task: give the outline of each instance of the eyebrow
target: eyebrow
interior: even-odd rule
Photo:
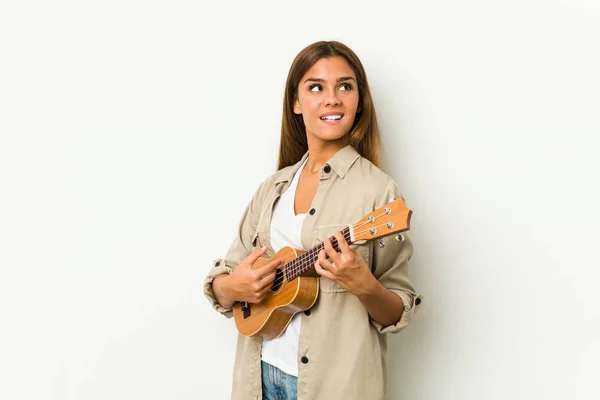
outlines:
[[[355,80],[354,78],[350,76],[345,76],[347,77],[341,77],[337,79],[337,81],[338,83],[344,81],[352,80],[356,81]],[[320,78],[309,78],[305,80],[305,83],[309,81],[314,82],[325,82],[325,80]]]

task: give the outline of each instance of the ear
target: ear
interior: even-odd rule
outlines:
[[[302,110],[300,106],[299,100],[298,100],[297,96],[294,96],[294,104],[293,109],[294,113],[299,115],[302,114]]]

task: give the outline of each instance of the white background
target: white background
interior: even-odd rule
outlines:
[[[276,2],[120,1],[2,1],[0,12],[0,399],[104,400],[221,399],[229,398],[236,332],[233,322],[212,311],[200,288],[213,259],[223,256],[230,244],[242,212],[258,184],[275,170],[284,84],[291,61],[302,48],[317,40],[340,40],[357,52],[367,70],[385,145],[385,170],[398,182],[414,215],[411,223],[416,249],[412,264],[412,281],[425,298],[420,314],[406,331],[390,337],[389,398],[418,400],[545,399],[600,399],[599,203],[600,5],[590,0],[482,0],[369,2],[330,1]]]

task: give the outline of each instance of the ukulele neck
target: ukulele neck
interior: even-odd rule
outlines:
[[[324,249],[324,242],[321,242],[291,261],[286,266],[287,281],[291,281],[297,277],[310,270],[314,265],[318,258],[319,252]],[[340,232],[349,244],[353,243],[350,232],[350,228],[347,227]],[[331,240],[333,249],[339,252],[339,244],[336,238],[333,236],[329,238]]]

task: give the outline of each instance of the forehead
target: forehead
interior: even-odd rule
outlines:
[[[345,58],[338,56],[320,59],[308,70],[302,79],[302,83],[306,78],[332,79],[334,80],[339,77],[351,77],[356,78],[354,71],[349,65]]]

